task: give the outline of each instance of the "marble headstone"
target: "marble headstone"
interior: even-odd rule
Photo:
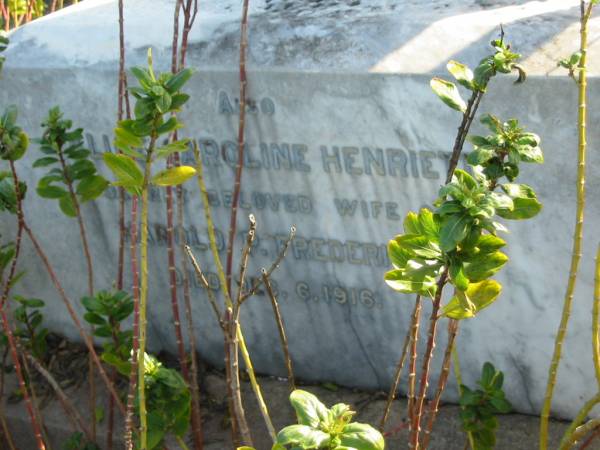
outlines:
[[[387,267],[386,242],[401,231],[405,213],[431,203],[443,181],[460,115],[444,106],[428,88],[431,76],[446,74],[445,62],[452,58],[473,66],[490,50],[489,43],[503,23],[507,38],[521,54],[529,76],[525,85],[513,86],[513,77],[495,77],[479,110],[518,120],[541,137],[547,163],[523,169],[522,179],[534,187],[545,207],[535,220],[510,224],[507,251],[511,259],[498,278],[505,288],[499,301],[474,319],[462,322],[458,345],[465,383],[473,384],[486,360],[505,372],[507,395],[518,412],[539,413],[567,278],[575,205],[577,95],[575,83],[556,67],[556,56],[568,56],[578,48],[578,1],[442,0],[325,0],[317,1],[257,0],[250,3],[247,148],[241,200],[240,231],[247,229],[245,216],[251,212],[257,217],[259,238],[249,268],[253,276],[274,259],[292,223],[299,233],[280,269],[274,274],[297,377],[367,388],[388,389],[400,352],[413,303],[411,297],[395,293],[382,282]],[[48,109],[56,104],[85,131],[86,142],[106,175],[100,154],[113,150],[118,60],[117,1],[87,0],[13,31],[0,87],[0,105],[18,104],[21,124],[33,136],[40,136],[40,125]],[[239,22],[240,0],[203,0],[190,39],[188,63],[199,71],[185,89],[193,96],[181,117],[186,126],[181,134],[197,140],[203,155],[223,258],[236,160]],[[588,196],[583,260],[554,403],[554,414],[572,418],[582,401],[596,392],[591,355],[591,317],[594,251],[598,240],[600,177],[599,137],[600,105],[600,17],[591,20]],[[74,303],[86,293],[86,273],[76,222],[62,216],[56,204],[36,197],[34,186],[43,172],[30,166],[39,153],[34,144],[17,169],[30,186],[25,211]],[[154,351],[175,349],[167,270],[165,191],[151,192],[150,231],[150,347]],[[144,64],[147,47],[153,47],[156,66],[169,69],[173,0],[127,0],[125,11],[127,65]],[[111,288],[117,274],[118,200],[113,188],[83,209],[92,244],[97,288]],[[276,327],[267,298],[261,294],[244,304],[242,321],[257,372],[285,375]],[[77,338],[65,310],[28,242],[22,260],[28,272],[18,291],[46,299],[48,327]],[[185,187],[185,236],[207,270],[213,287],[219,289],[207,245],[206,225],[196,184],[188,181]],[[193,308],[201,357],[221,366],[223,340],[200,285],[193,281]],[[441,329],[434,369],[438,369],[446,331]],[[446,398],[456,400],[456,385],[452,381]],[[15,226],[7,215],[1,225],[10,232]]]

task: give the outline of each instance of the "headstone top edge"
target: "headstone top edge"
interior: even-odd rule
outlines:
[[[520,2],[508,0],[432,0],[430,8],[415,0],[358,0],[344,0],[328,0],[301,2],[306,8],[286,7],[290,0],[257,0],[250,3],[248,68],[305,72],[442,74],[447,60],[455,59],[473,66],[490,51],[489,42],[499,34],[499,24],[503,24],[507,38],[523,56],[523,64],[531,75],[565,76],[556,66],[556,61],[575,51],[578,35],[578,0],[548,0],[544,2]],[[114,67],[118,59],[117,0],[87,0],[17,29],[11,33],[11,44],[7,52],[7,67],[40,68],[57,68]],[[188,59],[191,65],[208,69],[235,68],[238,62],[240,0],[205,0],[190,36]],[[158,64],[169,59],[173,16],[173,0],[131,0],[125,3],[125,28],[127,65],[144,64],[146,47],[153,47]],[[600,75],[600,38],[600,16],[590,22],[590,75]],[[322,9],[308,10],[311,3],[326,5]],[[333,8],[333,2],[339,6],[339,12]]]

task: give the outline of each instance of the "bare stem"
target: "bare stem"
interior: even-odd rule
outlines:
[[[271,302],[274,315],[277,325],[281,343],[285,359],[286,368],[288,373],[288,380],[290,389],[290,393],[296,389],[294,374],[293,373],[290,353],[282,317],[280,312],[278,303],[272,289],[266,270],[263,267],[262,272],[262,278],[269,298]]]
[[[446,385],[450,369],[452,358],[451,358],[456,336],[458,331],[459,321],[450,318],[448,325],[448,339],[443,361],[440,375],[438,379],[438,385],[433,400],[429,405],[428,414],[428,421],[427,426],[421,447],[426,450],[428,447],[432,430],[438,411],[441,397]]]
[[[231,320],[227,325],[230,335],[229,339],[232,373],[231,372],[232,390],[234,397],[233,402],[234,406],[237,410],[237,414],[240,436],[243,445],[252,446],[252,440],[246,419],[242,403],[240,386],[239,371],[239,346],[240,340],[238,336],[239,332],[240,301],[246,273],[249,255],[254,241],[256,230],[256,223],[254,216],[250,215],[249,219],[250,223],[250,229],[247,234],[246,243],[242,251],[242,255],[240,261],[240,272],[238,293],[237,298],[232,311]]]
[[[245,137],[246,90],[247,86],[246,65],[247,35],[247,25],[249,0],[243,0],[242,17],[241,22],[239,64],[239,78],[240,82],[239,109],[238,140],[238,155],[233,192],[229,232],[226,262],[226,274],[228,291],[231,292],[231,278],[233,263],[233,251],[237,220],[237,213],[241,184],[242,173],[244,157]]]
[[[468,102],[466,111],[464,112],[462,121],[459,127],[449,164],[449,166],[446,180],[446,184],[450,183],[455,170],[458,164],[467,135],[473,121],[482,97],[484,93],[478,90],[474,90]]]
[[[597,249],[595,273],[594,296],[592,312],[592,333],[593,355],[596,379],[600,391],[600,331],[599,327],[600,313],[600,244]]]
[[[253,367],[242,333],[242,332],[238,322],[237,336],[239,343],[240,352],[242,353],[246,367],[246,371],[249,377],[252,388],[258,403],[260,411],[270,436],[274,443],[276,439],[276,434],[265,402],[257,379]]]
[[[414,418],[416,399],[416,377],[417,355],[417,346],[419,337],[420,319],[422,307],[422,300],[420,294],[416,299],[413,316],[410,341],[411,341],[409,374],[408,377],[408,397],[407,406],[409,429],[411,431]]]
[[[433,304],[430,321],[426,350],[424,355],[419,389],[419,393],[416,404],[410,439],[410,447],[414,449],[419,449],[419,436],[421,429],[420,427],[425,399],[427,392],[430,366],[435,346],[435,338],[438,320],[439,318],[438,314],[440,306],[443,289],[447,279],[448,269],[446,268],[443,272],[438,281],[437,289]]]
[[[77,410],[49,371],[45,369],[39,361],[21,347],[22,354],[26,357],[36,370],[48,383],[54,391],[71,421],[83,432],[90,441],[94,441],[95,437],[78,413]]]
[[[588,416],[593,407],[600,403],[600,392],[585,403],[567,429],[561,440],[559,450],[567,450],[577,443],[577,441],[583,437],[600,423],[600,419],[593,420],[581,426],[580,425]],[[597,424],[594,427],[593,424]]]
[[[41,428],[38,422],[31,399],[28,393],[27,387],[24,379],[13,333],[5,311],[3,302],[0,306],[0,317],[2,321],[3,330],[7,338],[11,356],[15,369],[20,391],[22,393],[26,408],[32,427],[37,447],[40,450],[45,450],[46,448],[42,436]],[[10,284],[11,279],[9,278],[6,284]]]
[[[280,264],[283,260],[287,252],[292,241],[295,237],[296,231],[296,227],[292,226],[287,240],[284,243],[276,259],[275,260],[266,272],[269,279],[270,279],[273,272],[278,268]],[[263,281],[262,276],[256,278],[252,286],[249,291],[243,294],[241,298],[241,303],[242,303],[257,292]]]
[[[88,280],[88,295],[92,298],[94,294],[93,275],[93,265],[86,232],[81,211],[80,205],[74,190],[72,181],[68,172],[62,149],[62,145],[58,145],[58,154],[64,178],[75,210],[76,216],[78,222],[83,251],[86,260]],[[88,364],[89,368],[88,372],[89,394],[89,398],[90,420],[92,424],[92,441],[95,441],[96,431],[96,422],[95,418],[96,404],[96,390],[93,358],[90,353]]]
[[[553,394],[562,352],[562,347],[566,334],[571,311],[578,270],[581,257],[585,200],[585,176],[587,143],[586,138],[586,128],[587,112],[586,108],[587,86],[586,64],[587,60],[587,35],[588,23],[594,3],[589,1],[589,5],[581,21],[581,44],[580,48],[581,56],[579,66],[579,87],[578,138],[579,142],[578,151],[577,190],[577,209],[569,276],[563,304],[563,309],[559,328],[556,336],[553,355],[549,370],[547,386],[541,415],[540,428],[540,450],[547,450],[548,444],[548,428]]]
[[[411,318],[411,323],[405,337],[400,358],[398,362],[390,390],[388,394],[386,405],[384,411],[379,427],[380,431],[384,431],[385,427],[400,381],[402,372],[408,351],[409,346],[412,340],[411,335],[415,325],[415,321],[418,321],[420,316],[420,296],[417,296],[414,309]]]
[[[224,328],[223,322],[221,318],[221,314],[217,302],[216,298],[210,287],[208,282],[204,275],[198,262],[192,252],[190,247],[186,245],[185,250],[189,257],[192,262],[192,265],[197,275],[198,280],[199,280],[207,292],[207,296],[217,319],[222,329]]]

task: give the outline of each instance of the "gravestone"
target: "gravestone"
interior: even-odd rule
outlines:
[[[400,352],[413,303],[412,297],[392,292],[382,280],[390,265],[386,255],[386,242],[401,231],[404,214],[431,203],[442,184],[460,115],[444,106],[429,88],[430,77],[445,74],[446,60],[455,59],[473,66],[488,52],[501,24],[530,75],[525,85],[513,86],[513,77],[496,76],[479,110],[507,118],[515,117],[541,137],[547,163],[523,169],[522,179],[535,188],[545,208],[534,220],[510,224],[507,251],[511,259],[497,278],[505,287],[500,299],[475,319],[462,322],[458,345],[465,384],[474,385],[486,360],[505,372],[507,394],[518,412],[539,413],[568,274],[575,203],[577,94],[575,83],[556,67],[555,55],[567,56],[576,50],[579,10],[577,1],[550,0],[545,2],[494,1],[338,0],[307,1],[259,0],[251,2],[249,37],[247,143],[239,219],[238,251],[250,211],[258,218],[258,240],[248,272],[255,275],[274,260],[293,223],[299,231],[288,255],[274,277],[298,378],[366,388],[388,389]],[[21,124],[31,136],[40,136],[40,124],[49,108],[58,104],[77,126],[85,127],[86,142],[106,175],[101,153],[113,150],[118,62],[117,1],[87,0],[12,32],[0,89],[0,105],[18,104]],[[223,260],[237,152],[239,0],[203,1],[190,38],[188,63],[199,71],[184,89],[193,96],[181,116],[186,126],[180,134],[197,140],[203,155]],[[598,17],[590,21],[590,108],[587,223],[580,279],[554,401],[555,414],[573,418],[582,401],[595,393],[590,334],[594,252],[600,215],[600,168],[598,120],[600,53]],[[17,164],[21,177],[30,185],[25,211],[74,303],[86,293],[86,272],[76,221],[63,217],[55,203],[37,198],[34,187],[42,173],[30,165],[40,153],[33,144],[26,158]],[[167,269],[165,190],[150,192],[150,349],[175,351]],[[133,0],[125,2],[126,65],[144,65],[147,47],[153,48],[156,67],[169,70],[173,0]],[[113,187],[102,198],[82,208],[92,244],[97,288],[110,288],[115,281],[118,244],[118,198]],[[255,367],[259,373],[286,375],[270,303],[263,293],[243,304],[242,322]],[[28,242],[21,262],[28,272],[17,290],[46,299],[48,326],[77,339],[65,310]],[[185,237],[207,271],[213,289],[220,289],[210,256],[202,206],[195,180],[185,184]],[[222,366],[223,340],[201,287],[191,273],[197,343],[204,359]],[[441,330],[433,369],[438,370],[446,331]],[[456,384],[451,381],[446,398],[456,400]],[[2,226],[14,231],[14,222],[6,217]]]

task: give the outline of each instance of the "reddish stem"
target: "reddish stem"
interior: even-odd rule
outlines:
[[[11,267],[9,271],[9,275],[3,288],[2,297],[0,301],[0,312],[3,330],[7,337],[10,353],[15,367],[15,371],[19,385],[32,426],[38,449],[42,450],[46,449],[42,437],[41,428],[38,423],[23,375],[18,354],[14,336],[4,307],[7,301],[16,271],[17,262],[20,254],[21,243],[24,226],[24,221],[23,212],[21,207],[19,187],[13,162],[11,160],[10,165],[13,176],[13,180],[15,188],[15,193],[17,201],[17,209],[18,227],[15,248],[15,254],[11,263]]]
[[[241,24],[241,36],[240,41],[239,64],[240,95],[239,102],[238,146],[238,157],[235,177],[230,220],[226,260],[226,272],[227,290],[231,294],[231,277],[233,262],[233,251],[237,220],[237,213],[241,186],[245,141],[245,119],[247,80],[246,69],[247,29],[248,8],[249,0],[244,0]]]
[[[416,403],[416,407],[412,423],[412,428],[410,438],[410,448],[419,449],[419,441],[420,427],[424,403],[427,391],[429,375],[430,365],[435,345],[435,338],[439,316],[438,315],[440,307],[443,288],[446,282],[448,271],[447,267],[443,272],[438,281],[436,294],[434,300],[431,314],[427,345],[424,355],[420,382],[419,389],[419,395]]]

